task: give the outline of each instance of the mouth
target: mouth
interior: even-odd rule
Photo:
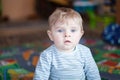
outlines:
[[[71,43],[71,41],[67,40],[63,43]]]

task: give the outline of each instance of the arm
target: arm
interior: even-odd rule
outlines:
[[[48,53],[44,51],[45,52],[41,53],[37,66],[36,66],[34,78],[33,80],[48,80],[49,79],[50,71],[51,61],[50,54],[46,54]]]
[[[85,54],[85,72],[87,79],[88,80],[101,80],[98,68],[94,60],[90,50],[88,49],[86,53]]]

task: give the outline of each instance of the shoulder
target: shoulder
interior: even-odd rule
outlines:
[[[50,46],[44,50],[42,51],[45,52],[50,52],[54,50],[56,48],[54,47],[56,46],[52,45]]]
[[[85,56],[83,57],[88,57],[92,55],[90,48],[84,45],[80,44],[78,44],[77,47],[81,55]]]
[[[77,45],[77,46],[79,50],[84,51],[84,50],[88,50],[89,51],[90,50],[87,46],[80,44]]]
[[[50,46],[41,52],[40,56],[52,56],[52,54],[53,54],[55,50],[55,47],[56,46],[52,45]]]

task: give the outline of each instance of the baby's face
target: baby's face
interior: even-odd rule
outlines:
[[[73,50],[75,47],[79,42],[79,41],[81,38],[84,32],[82,31],[84,30],[81,30],[82,21],[81,24],[81,25],[72,20],[68,20],[66,21],[65,21],[61,23],[59,23],[52,27],[51,30],[48,31],[48,34],[50,38],[54,43],[58,50],[64,52],[69,52],[73,51]]]

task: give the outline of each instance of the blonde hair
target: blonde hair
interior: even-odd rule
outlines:
[[[73,19],[77,24],[79,24],[83,31],[82,21],[83,22],[81,15],[77,12],[70,8],[60,7],[62,8],[57,8],[49,17],[48,21],[49,25],[49,29],[51,29],[51,27],[57,25],[55,24],[60,23],[63,24],[61,23],[67,20]]]

